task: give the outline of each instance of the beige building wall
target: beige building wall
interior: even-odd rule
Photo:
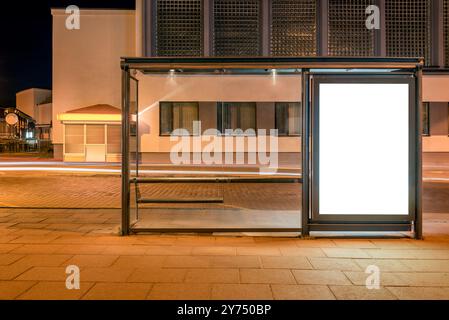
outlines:
[[[62,158],[63,128],[61,122],[57,120],[57,115],[71,110],[98,104],[107,104],[117,107],[121,107],[121,79],[120,58],[124,56],[136,56],[136,39],[135,34],[136,24],[134,11],[120,10],[81,10],[80,22],[80,30],[69,30],[65,27],[67,16],[64,10],[52,10],[53,21],[53,139],[55,146],[55,158]]]
[[[47,102],[51,99],[52,94],[52,90],[32,88],[20,92],[16,94],[16,105],[19,110],[25,113],[30,116],[37,121],[38,114],[37,105]]]
[[[449,75],[425,75],[423,81],[423,102],[431,102],[429,111],[430,123],[430,137],[423,137],[423,148],[424,152],[449,152],[449,108],[448,104],[449,100]]]
[[[179,141],[170,141],[170,137],[159,137],[160,130],[159,125],[159,101],[182,102],[200,102],[199,109],[199,115],[202,122],[202,131],[217,128],[216,102],[257,102],[257,111],[258,129],[274,128],[274,102],[301,102],[301,76],[295,76],[247,76],[237,76],[225,75],[218,76],[206,75],[177,76],[161,75],[139,75],[139,91],[140,129],[141,139],[140,143],[142,152],[157,152],[168,153]],[[301,139],[297,137],[281,137],[279,141],[279,151],[289,153],[301,152]],[[247,138],[244,149],[235,147],[231,152],[248,152]],[[266,138],[267,147],[270,147],[270,139]],[[201,145],[205,146],[211,142],[204,141]],[[224,147],[224,139],[219,139]]]
[[[37,106],[37,111],[35,120],[38,125],[48,125],[52,123],[52,103],[48,103],[46,104],[41,104]]]

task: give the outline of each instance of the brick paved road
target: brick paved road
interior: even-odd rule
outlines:
[[[99,175],[65,175],[34,173],[2,173],[0,177],[0,207],[51,208],[120,208],[120,180],[119,176]],[[285,210],[298,210],[301,199],[300,189],[297,184],[226,184],[222,186],[214,184],[206,185],[164,185],[142,186],[142,195],[149,195],[153,198],[194,197],[217,197],[224,196],[226,206],[250,209]],[[449,213],[449,183],[441,182],[425,182],[424,187],[424,211],[430,213]],[[208,205],[204,207],[216,207],[216,205]]]
[[[120,194],[121,182],[119,176],[95,176],[39,174],[33,173],[28,175],[22,174],[10,174],[0,176],[0,207],[49,208],[120,208]],[[141,190],[143,196],[159,199],[164,198],[197,198],[224,197],[226,207],[234,207],[250,209],[283,210],[298,210],[300,206],[300,184],[217,184],[200,184],[196,185],[174,184],[142,185]],[[222,207],[222,205],[209,205],[205,207]]]

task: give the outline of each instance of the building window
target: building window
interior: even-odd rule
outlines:
[[[199,56],[203,55],[203,0],[157,0],[155,3],[155,52],[156,56]]]
[[[431,65],[431,0],[386,0],[385,6],[386,24],[386,42],[387,56],[394,57],[425,57],[425,65]]]
[[[422,132],[424,136],[430,136],[430,115],[429,111],[430,107],[430,103],[429,102],[425,102],[423,103],[422,118]]]
[[[218,103],[217,107],[217,111],[218,129],[221,133],[226,135],[230,133],[226,131],[233,131],[232,135],[233,134],[239,134],[235,131],[238,130],[248,134],[247,130],[253,130],[254,135],[257,129],[256,124],[256,103],[252,102],[224,102],[222,103]]]
[[[166,136],[174,134],[174,131],[182,129],[186,131],[189,135],[198,135],[197,128],[193,127],[195,122],[199,121],[199,104],[196,102],[160,102],[160,136]]]
[[[213,0],[213,54],[217,56],[257,56],[261,54],[261,1],[257,0]]]
[[[313,56],[317,54],[317,6],[315,0],[272,0],[271,15],[271,55],[276,56]]]
[[[445,68],[449,67],[449,0],[444,0],[444,4],[443,9],[444,10],[443,17],[444,32],[445,60]]]
[[[105,143],[105,125],[86,125],[86,144],[91,145],[104,145]]]
[[[84,149],[84,125],[65,125],[65,154],[84,154],[85,150]]]
[[[107,128],[107,153],[110,154],[120,154],[121,152],[121,126],[119,125],[108,125]]]
[[[374,30],[369,30],[366,26],[366,8],[372,4],[372,0],[329,0],[328,17],[328,53],[332,56],[375,56],[375,34]]]
[[[297,136],[301,135],[302,131],[302,118],[301,103],[293,103],[283,102],[281,103],[276,103],[275,108],[276,127],[279,136]]]

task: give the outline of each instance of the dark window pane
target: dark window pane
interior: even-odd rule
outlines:
[[[213,53],[217,56],[257,56],[261,54],[261,1],[257,0],[215,0],[213,8],[214,17],[213,30]]]
[[[316,30],[317,18],[317,6],[315,0],[272,0],[271,40],[271,54],[274,56],[314,56],[317,52]]]
[[[422,123],[423,135],[427,135],[426,136],[430,135],[430,124],[429,119],[430,121],[429,114],[430,103],[426,102],[427,103],[423,103],[422,118]]]
[[[163,102],[161,103],[160,104],[160,134],[163,135],[170,135],[173,131],[173,122],[172,103]]]
[[[425,57],[425,65],[430,65],[431,49],[431,0],[386,0],[386,38],[387,56],[394,57]]]
[[[155,22],[155,44],[157,56],[199,56],[203,55],[203,9],[202,0],[157,0],[155,5],[156,9]]]
[[[184,103],[176,102],[160,102],[160,135],[171,135],[175,130],[186,129],[189,135],[195,135],[199,134],[194,126],[194,122],[199,121],[199,104],[196,102],[188,102]]]
[[[366,28],[366,8],[372,4],[372,0],[329,0],[328,19],[329,28],[328,45],[329,55],[334,56],[373,56],[375,53],[375,32]]]
[[[302,116],[301,103],[289,103],[284,102],[280,103],[276,103],[276,127],[279,136],[297,136],[301,135],[302,131]]]
[[[256,131],[256,103],[252,102],[227,102],[223,103],[219,103],[218,111],[219,113],[217,118],[219,119],[218,127],[222,134],[226,134],[226,130],[241,130],[244,132],[250,130]]]

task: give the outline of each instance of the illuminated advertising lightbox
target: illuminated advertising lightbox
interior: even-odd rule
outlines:
[[[319,89],[319,215],[409,215],[409,157],[410,153],[409,106],[409,84],[403,83],[321,83]]]

